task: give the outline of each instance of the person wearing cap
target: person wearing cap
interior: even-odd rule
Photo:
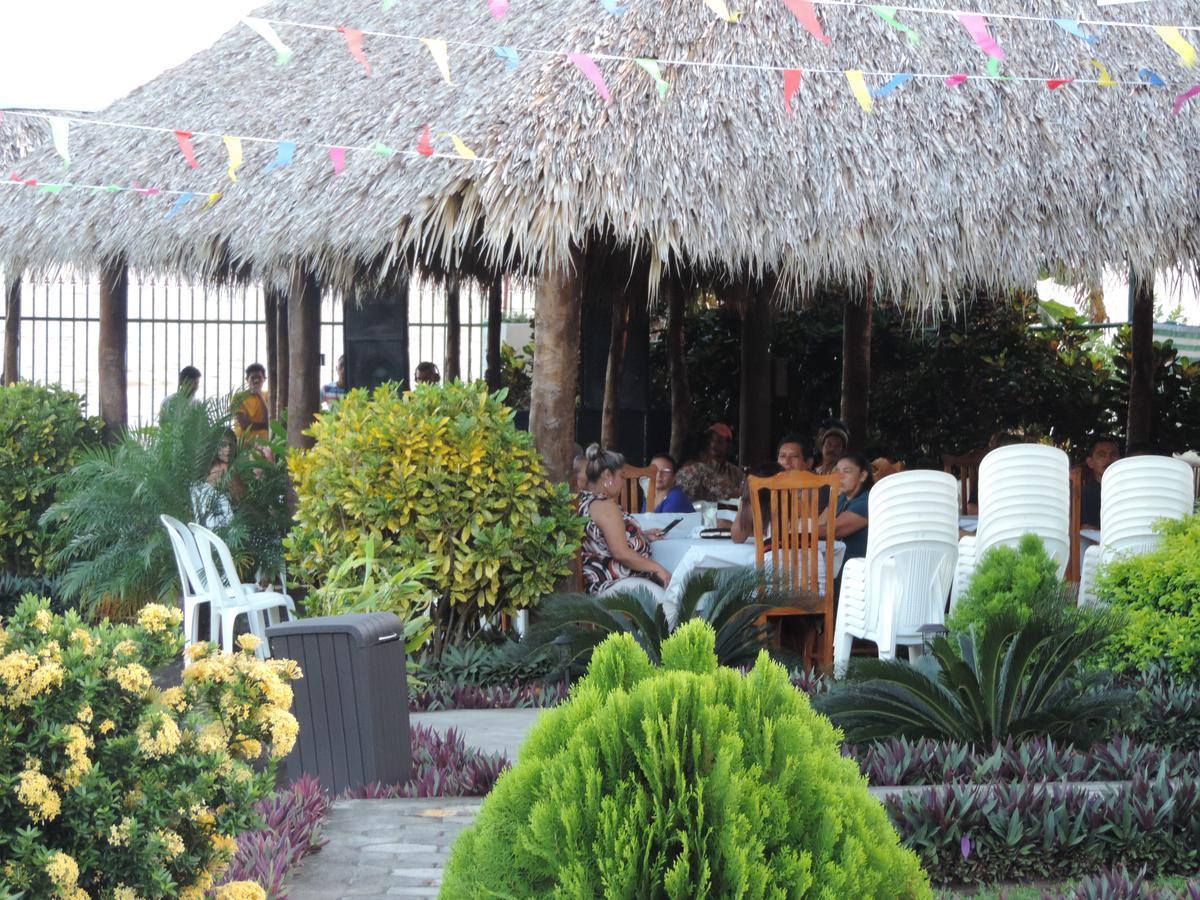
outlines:
[[[840,423],[832,422],[819,433],[816,446],[818,451],[819,459],[817,464],[813,470],[817,475],[828,475],[834,473],[837,463],[846,454],[849,444],[849,433]]]
[[[184,402],[194,403],[198,402],[196,398],[200,380],[202,376],[200,371],[196,366],[189,365],[180,370],[177,392],[167,396],[160,405],[159,416],[161,418],[168,405],[177,398]]]
[[[740,496],[744,479],[742,471],[728,459],[733,437],[733,430],[725,423],[715,423],[706,430],[704,448],[696,458],[682,467],[677,474],[677,483],[692,501],[701,500],[714,501]]]

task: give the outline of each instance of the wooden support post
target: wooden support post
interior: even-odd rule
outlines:
[[[770,332],[770,308],[769,301],[771,285],[744,286],[740,289],[742,317],[740,394],[739,401],[739,461],[742,466],[754,465],[771,458],[771,359],[769,350]]]
[[[21,317],[21,280],[18,276],[6,284],[6,310],[3,361],[3,385],[14,385],[18,379],[19,346]]]
[[[105,436],[111,440],[127,427],[127,357],[128,271],[123,261],[117,261],[104,268],[100,277],[99,342],[98,361],[100,414],[105,423]]]
[[[270,376],[269,388],[273,409],[272,416],[281,416],[289,407],[290,358],[289,299],[288,292],[276,289],[275,330],[276,345],[274,359],[275,373]]]
[[[614,450],[618,448],[619,434],[619,416],[621,408],[621,386],[624,369],[624,363],[633,308],[627,286],[623,284],[612,292],[611,326],[602,405],[601,444],[604,448]]]
[[[442,375],[446,382],[461,379],[461,313],[460,278],[456,273],[450,275],[446,284],[446,352]]]
[[[277,350],[278,346],[277,335],[277,312],[279,292],[272,288],[263,286],[263,297],[264,319],[267,358],[266,359],[269,405],[268,413],[272,422],[278,418],[280,410],[277,387],[279,380]]]
[[[664,286],[668,311],[667,332],[667,344],[671,397],[671,424],[670,453],[682,465],[689,433],[691,414],[691,399],[688,381],[684,343],[684,318],[689,297],[682,280],[671,276]]]
[[[503,293],[504,283],[502,275],[497,274],[489,285],[486,352],[487,365],[486,378],[488,390],[493,393],[499,390],[502,385],[501,333],[503,312]]]
[[[578,385],[581,318],[581,278],[578,269],[579,259],[576,253],[563,268],[545,273],[538,281],[536,289],[535,349],[531,393],[530,428],[535,446],[542,455],[549,478],[563,483],[570,478],[576,430],[576,405]]]
[[[1153,274],[1146,278],[1133,271],[1130,284],[1131,303],[1132,351],[1126,440],[1129,447],[1146,446],[1151,445],[1154,437],[1155,389],[1154,377],[1155,359],[1153,340],[1154,312],[1154,287]]]
[[[321,290],[315,274],[298,268],[289,297],[289,382],[287,438],[290,448],[309,448],[314,441],[303,433],[312,423],[319,407],[320,397],[320,379],[319,338]]]
[[[873,288],[869,280],[862,298],[848,297],[844,308],[841,403],[841,418],[848,426],[850,433],[850,446],[857,450],[865,450],[869,423],[869,404],[871,357]]]

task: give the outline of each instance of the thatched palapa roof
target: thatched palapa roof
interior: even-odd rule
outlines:
[[[218,137],[195,137],[201,167],[187,168],[171,134],[82,126],[71,129],[71,182],[153,185],[201,195],[166,222],[170,198],[67,190],[55,195],[10,191],[0,212],[0,258],[36,267],[66,263],[90,269],[119,254],[135,267],[200,274],[218,263],[250,264],[258,274],[284,272],[300,257],[336,281],[409,254],[434,267],[467,263],[522,265],[532,270],[567,259],[571,246],[602,240],[637,248],[658,265],[783,277],[785,285],[870,277],[911,299],[933,300],[963,283],[1030,284],[1046,266],[1096,272],[1104,263],[1149,269],[1200,262],[1200,98],[1172,115],[1173,100],[1200,77],[1150,28],[1083,26],[1097,38],[1091,44],[1049,21],[1009,18],[1076,16],[1078,4],[1045,0],[978,0],[1005,58],[999,73],[1031,81],[983,80],[988,60],[956,17],[928,12],[950,4],[914,0],[896,18],[919,33],[917,44],[862,4],[817,2],[828,47],[809,34],[784,0],[728,0],[742,15],[736,24],[721,20],[703,0],[622,0],[624,15],[609,14],[597,0],[514,0],[506,16],[494,20],[484,0],[398,0],[385,12],[378,0],[282,0],[257,11],[295,52],[282,68],[265,42],[244,25],[97,116],[104,120],[301,142],[291,166],[266,173],[274,146],[248,142],[236,185],[226,181],[226,154]],[[451,131],[489,162],[352,152],[336,179],[326,151],[303,142],[413,149],[426,122],[435,135]],[[364,47],[374,73],[367,78],[339,34],[284,23],[312,23],[446,39],[454,87],[444,82],[427,48],[416,40],[366,35]],[[1101,11],[1125,22],[1189,25],[1194,14],[1187,0],[1155,0]],[[861,109],[843,72],[854,68],[875,88],[895,73],[925,73]],[[566,58],[566,50],[593,53],[613,95],[610,105]],[[653,79],[633,61],[604,59],[604,55],[658,58],[671,93],[660,103]],[[709,63],[803,69],[792,116],[784,107],[782,72]],[[25,162],[25,170],[45,181],[63,172],[52,149]],[[517,47],[521,63],[509,72],[493,47]],[[1166,87],[1134,86],[1143,67],[1158,73]],[[1121,84],[1101,88],[1094,58]],[[965,85],[946,87],[944,76],[970,74]],[[1050,91],[1045,78],[1078,81]],[[209,209],[202,198],[215,190],[223,197]]]

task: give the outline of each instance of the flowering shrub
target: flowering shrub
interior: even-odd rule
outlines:
[[[135,625],[85,627],[76,612],[55,616],[44,599],[25,597],[11,620],[0,624],[0,897],[13,890],[36,898],[201,898],[237,848],[233,837],[258,825],[253,804],[270,790],[271,773],[255,773],[248,763],[265,752],[273,759],[289,753],[297,732],[289,681],[301,676],[294,662],[285,660],[259,661],[252,653],[255,639],[243,637],[241,653],[217,654],[206,644],[190,648],[196,663],[186,670],[181,687],[155,689],[149,672],[177,657],[182,643],[179,611],[153,603],[141,609]],[[217,895],[231,899],[265,896],[254,884],[226,884]]]

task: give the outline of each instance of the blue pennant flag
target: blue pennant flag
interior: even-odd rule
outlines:
[[[913,78],[912,74],[902,73],[895,75],[887,82],[871,91],[873,97],[878,98],[886,96]]]
[[[164,221],[172,219],[185,205],[196,196],[192,191],[181,194],[165,215]]]
[[[508,70],[511,71],[517,68],[520,61],[520,57],[516,50],[510,47],[498,46],[493,48],[497,57],[504,61]]]
[[[277,154],[274,160],[264,170],[268,172],[288,165],[292,162],[297,146],[296,142],[286,141],[280,141],[278,144]]]

